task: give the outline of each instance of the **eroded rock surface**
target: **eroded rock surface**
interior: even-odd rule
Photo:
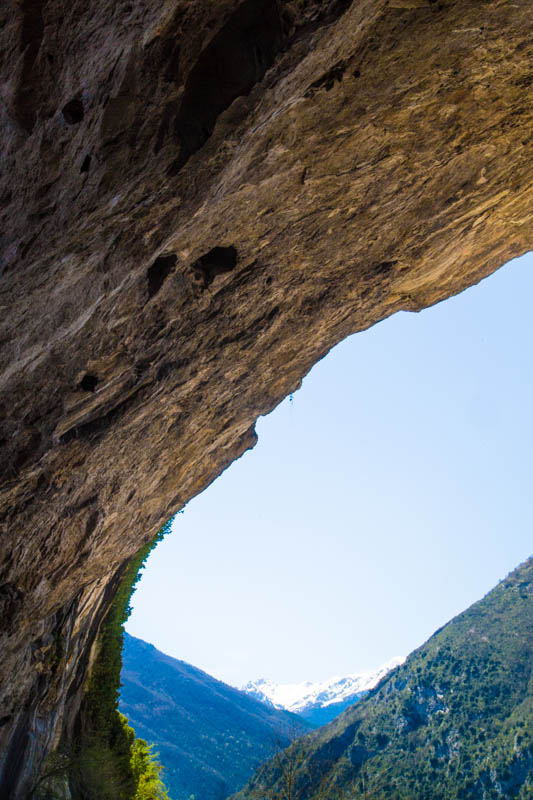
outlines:
[[[532,246],[532,24],[530,0],[389,0],[157,0],[94,0],[7,0],[0,9],[2,183],[0,187],[1,499],[0,609],[1,617],[0,771],[4,797],[23,797],[33,786],[45,752],[72,729],[97,630],[125,562],[175,512],[255,442],[254,420],[274,407],[337,341],[401,309],[418,310],[464,289]]]

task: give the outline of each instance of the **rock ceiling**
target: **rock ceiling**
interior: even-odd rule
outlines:
[[[2,151],[0,274],[1,543],[0,562],[0,772],[6,797],[23,797],[39,769],[44,753],[72,728],[97,631],[125,563],[165,521],[255,442],[254,421],[297,387],[303,376],[335,343],[401,309],[416,311],[464,289],[532,246],[532,20],[530,0],[353,0],[131,0],[7,0],[0,9],[0,120]],[[58,636],[65,645],[60,658],[53,657]]]

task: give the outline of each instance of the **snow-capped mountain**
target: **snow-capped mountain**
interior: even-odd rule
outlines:
[[[404,657],[395,657],[377,669],[353,674],[343,677],[336,677],[320,682],[307,681],[295,684],[278,684],[265,678],[251,681],[242,687],[243,691],[270,706],[280,709],[285,709],[317,724],[325,724],[375,686],[390,671],[404,662]]]

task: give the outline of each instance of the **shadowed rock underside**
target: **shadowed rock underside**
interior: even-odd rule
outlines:
[[[297,387],[305,373],[337,342],[401,309],[418,310],[464,289],[532,246],[531,6],[529,0],[441,0],[244,0],[116,0],[7,0],[0,10],[0,122],[2,151],[0,273],[0,442],[1,446],[0,659],[0,773],[5,797],[24,797],[34,784],[46,751],[72,732],[99,627],[127,560],[179,509],[255,442],[254,421]]]

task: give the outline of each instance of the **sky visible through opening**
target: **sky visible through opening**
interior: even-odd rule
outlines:
[[[262,676],[281,682],[325,679],[376,667],[396,655],[406,655],[446,622],[481,597],[533,551],[533,424],[532,326],[533,258],[531,253],[507,265],[474,288],[418,314],[402,312],[340,344],[305,377],[301,390],[256,424],[260,442],[176,517],[172,533],[154,550],[133,600],[134,610],[126,629],[176,658],[182,659],[235,686]]]

